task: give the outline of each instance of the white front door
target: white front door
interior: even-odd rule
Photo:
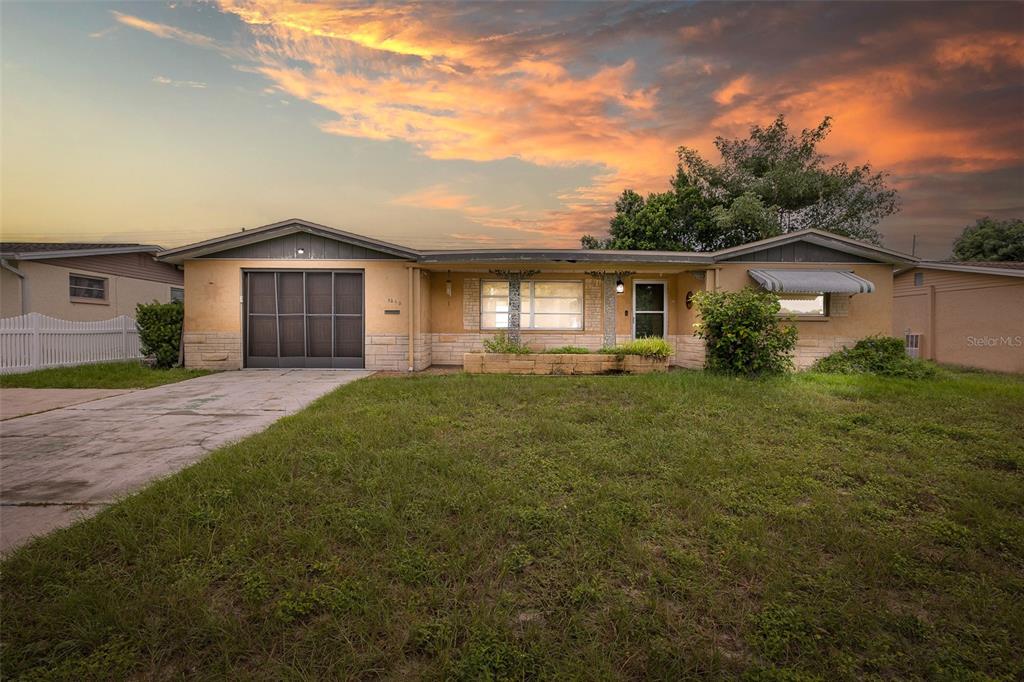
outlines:
[[[665,337],[667,333],[667,287],[664,281],[633,281],[633,338],[658,337]]]

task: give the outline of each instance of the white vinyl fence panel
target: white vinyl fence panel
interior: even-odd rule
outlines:
[[[51,367],[76,365],[142,358],[135,319],[127,316],[120,316],[109,320],[90,322],[81,322],[56,319],[37,313],[0,319],[0,374],[16,373]]]

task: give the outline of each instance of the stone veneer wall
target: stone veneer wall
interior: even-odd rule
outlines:
[[[483,352],[483,341],[493,337],[495,332],[474,332],[470,333],[430,333],[433,365],[462,365],[464,353]],[[568,345],[581,346],[591,350],[597,350],[603,346],[601,334],[573,333],[553,333],[521,331],[522,341],[533,350],[540,351]]]
[[[242,368],[242,349],[241,334],[233,332],[188,332],[183,335],[184,362],[186,367],[217,370],[235,370]]]
[[[807,370],[818,359],[841,349],[851,347],[856,343],[857,339],[853,338],[827,337],[802,337],[798,339],[793,356],[794,365],[797,370]]]

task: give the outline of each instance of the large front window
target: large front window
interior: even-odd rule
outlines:
[[[520,328],[544,330],[581,330],[583,326],[583,283],[579,281],[523,281],[520,286],[521,297]],[[509,283],[505,281],[484,281],[481,285],[481,329],[508,329],[509,305]]]

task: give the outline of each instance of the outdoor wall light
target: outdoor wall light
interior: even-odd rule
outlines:
[[[617,279],[615,287],[616,293],[620,294],[624,293],[625,289],[624,283],[621,279]]]
[[[298,248],[296,252],[299,255],[303,255],[305,252],[306,251],[302,248]]]

